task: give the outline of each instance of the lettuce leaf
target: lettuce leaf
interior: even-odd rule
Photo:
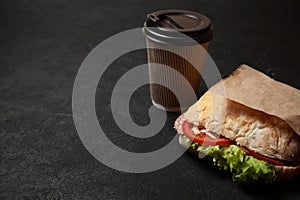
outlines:
[[[250,155],[247,154],[243,151],[236,145],[224,146],[225,147],[219,146],[202,146],[194,142],[190,146],[195,150],[211,157],[213,161],[214,165],[218,166],[222,170],[227,171],[232,173],[232,179],[237,182],[246,183],[252,183],[258,181],[263,181],[267,183],[271,183],[275,181],[276,177],[275,166],[271,164],[261,160],[259,160]],[[188,138],[186,138],[187,142],[190,141]]]

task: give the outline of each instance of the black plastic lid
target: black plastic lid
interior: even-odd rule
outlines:
[[[196,41],[201,44],[205,43],[211,40],[213,36],[213,28],[210,21],[208,17],[196,12],[181,10],[161,10],[148,14],[146,22],[144,24],[144,28],[143,30],[146,36],[150,39],[160,43],[171,43],[176,42],[181,43],[188,42],[188,37],[182,37],[182,35],[177,33],[178,32],[182,33],[190,37]]]

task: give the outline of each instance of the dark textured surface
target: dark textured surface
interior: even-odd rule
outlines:
[[[104,166],[91,156],[81,143],[73,123],[71,107],[72,86],[78,69],[85,56],[98,44],[109,36],[128,29],[142,26],[147,13],[161,9],[184,9],[202,12],[209,16],[213,22],[216,33],[210,47],[210,52],[224,77],[242,63],[252,65],[276,79],[300,88],[300,53],[300,28],[299,14],[300,4],[296,1],[237,1],[229,0],[225,1],[195,0],[188,1],[176,0],[121,0],[100,1],[92,0],[0,0],[0,111],[0,199],[217,199],[300,199],[300,178],[284,184],[271,186],[259,185],[245,186],[232,182],[230,177],[190,155],[186,154],[169,166],[158,171],[145,174],[131,174],[119,172]],[[143,141],[133,139],[121,133],[109,115],[109,98],[100,98],[110,94],[115,80],[130,68],[146,61],[145,51],[138,51],[117,60],[107,72],[107,76],[100,82],[96,100],[98,117],[105,130],[109,130],[109,136],[119,146],[141,152],[157,149],[166,144],[176,133],[172,128],[172,123],[179,114],[169,114],[166,126],[157,137]],[[145,125],[149,122],[147,109],[151,105],[146,85],[135,92],[131,102],[131,113],[134,120],[141,125]]]

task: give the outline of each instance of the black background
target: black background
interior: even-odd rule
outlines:
[[[131,174],[116,171],[105,166],[92,157],[81,143],[73,123],[71,105],[72,89],[76,74],[83,60],[94,47],[107,38],[122,31],[142,26],[147,13],[162,9],[183,9],[201,12],[210,17],[214,25],[215,35],[209,50],[223,77],[227,76],[242,63],[248,64],[276,79],[300,89],[300,53],[300,40],[299,1],[268,1],[252,0],[238,1],[228,0],[224,1],[198,0],[183,1],[179,0],[104,0],[100,1],[92,0],[0,0],[0,158],[0,199],[218,199],[300,199],[300,181],[299,177],[290,182],[272,185],[243,185],[232,182],[229,176],[217,170],[209,164],[186,154],[169,166],[158,171],[144,174]],[[159,135],[146,140],[139,140],[125,135],[112,120],[109,99],[113,85],[119,76],[135,66],[146,62],[146,51],[137,51],[121,57],[113,63],[101,81],[97,90],[96,105],[99,121],[110,138],[120,147],[138,152],[143,152],[158,149],[167,143],[176,133],[172,125],[178,114],[168,114],[168,121]],[[148,110],[151,104],[147,85],[134,92],[131,102],[131,114],[136,123],[142,125],[149,123]]]

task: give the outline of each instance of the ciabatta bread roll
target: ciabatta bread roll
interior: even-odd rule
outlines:
[[[200,145],[205,145],[205,137],[209,137],[209,145],[214,145],[213,140],[217,144],[235,145],[241,148],[246,153],[258,159],[272,164],[277,176],[277,180],[288,180],[300,173],[300,91],[285,84],[278,82],[255,70],[245,65],[243,65],[234,72],[232,76],[219,82],[208,91],[175,122],[175,127],[179,133],[187,139],[191,139],[198,149]],[[180,143],[185,146],[185,141],[181,138]],[[211,138],[207,133],[213,134]]]

